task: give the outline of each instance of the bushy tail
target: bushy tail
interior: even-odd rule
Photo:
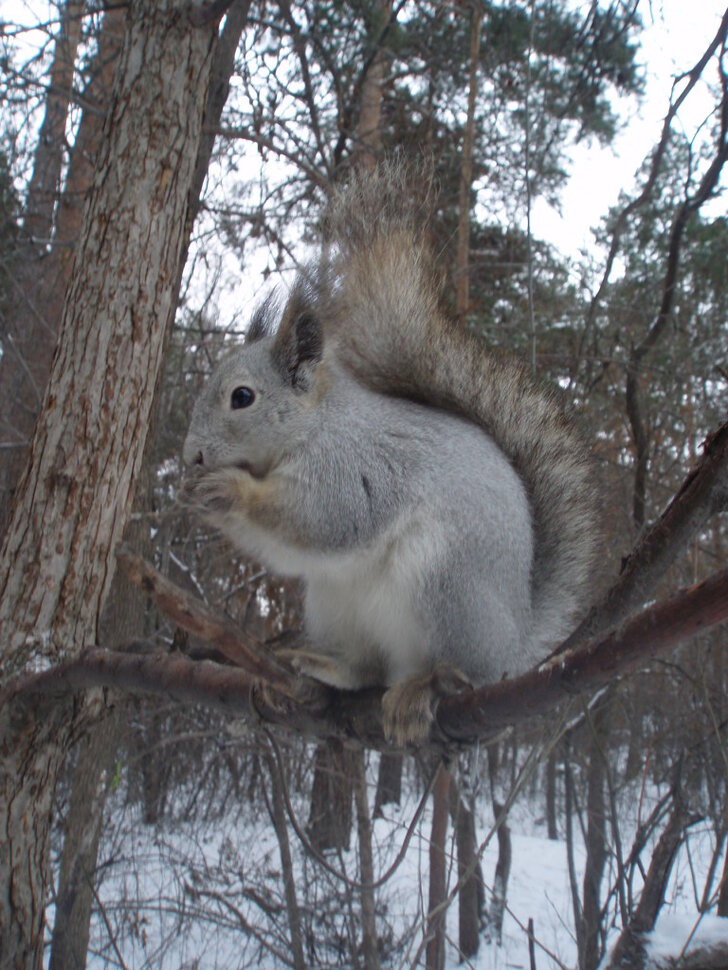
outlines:
[[[405,170],[395,164],[355,179],[332,199],[325,222],[334,253],[321,277],[318,300],[328,340],[333,337],[337,356],[364,384],[384,393],[403,396],[461,413],[483,426],[512,461],[528,489],[534,517],[536,546],[532,583],[533,594],[534,648],[557,644],[567,635],[588,600],[600,532],[594,469],[587,449],[551,392],[534,380],[526,367],[513,357],[486,349],[484,342],[446,319],[440,309],[440,277],[421,229]]]

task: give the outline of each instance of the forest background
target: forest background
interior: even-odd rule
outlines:
[[[0,772],[0,949],[2,966],[417,966],[656,966],[648,938],[684,876],[694,915],[663,958],[671,966],[726,966],[728,949],[726,685],[726,556],[728,348],[728,226],[720,193],[728,147],[727,10],[706,17],[704,44],[664,93],[664,117],[635,180],[604,214],[587,249],[566,254],[534,232],[534,212],[561,199],[578,146],[611,143],[643,91],[642,31],[659,12],[646,2],[287,3],[159,1],[26,4],[2,26],[0,161],[0,521],[2,526]],[[447,283],[445,298],[461,325],[526,358],[535,372],[557,383],[594,442],[604,488],[605,554],[598,598],[613,587],[583,635],[615,641],[556,703],[526,692],[505,698],[501,723],[476,718],[460,736],[481,739],[443,760],[440,740],[407,755],[382,745],[373,698],[298,701],[276,728],[244,713],[251,671],[272,678],[257,645],[287,637],[300,624],[300,590],[236,556],[177,506],[181,447],[194,398],[225,347],[244,330],[250,303],[312,250],[327,189],[394,152],[431,164],[439,191],[428,217]],[[567,884],[563,901],[532,913],[508,906],[517,830],[558,847]],[[537,856],[525,865],[544,898],[558,894]],[[177,584],[171,590],[130,552],[114,557],[121,538]]]

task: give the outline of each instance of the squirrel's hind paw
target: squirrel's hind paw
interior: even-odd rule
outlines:
[[[355,670],[350,666],[343,663],[335,657],[306,650],[285,648],[276,652],[276,658],[288,664],[297,672],[332,687],[344,690],[355,690],[361,687],[362,683]]]
[[[472,687],[471,682],[456,668],[440,664],[433,672],[406,680],[393,685],[384,694],[382,700],[383,726],[385,737],[399,746],[423,742],[429,737],[437,704],[441,697]]]

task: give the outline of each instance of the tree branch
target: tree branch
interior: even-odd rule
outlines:
[[[621,578],[606,597],[558,650],[538,667],[517,678],[439,698],[429,743],[434,748],[485,737],[500,729],[548,712],[567,696],[591,692],[728,619],[728,569],[627,619],[648,598],[684,543],[702,528],[711,514],[728,507],[728,421],[705,440],[703,457],[663,514],[626,561]],[[387,747],[382,732],[381,689],[353,692],[337,691],[288,671],[263,645],[181,589],[125,546],[117,550],[118,566],[174,623],[218,649],[233,665],[192,660],[180,654],[145,654],[89,649],[77,660],[13,681],[0,696],[0,704],[31,702],[40,694],[53,698],[97,686],[167,695],[184,703],[199,703],[232,716],[253,712],[266,721],[314,736],[354,740],[374,748]]]
[[[111,687],[127,691],[161,694],[187,704],[203,704],[230,717],[253,712],[265,721],[313,736],[354,740],[373,748],[384,748],[381,713],[381,690],[346,692],[333,690],[303,677],[296,682],[295,695],[280,693],[259,682],[248,670],[207,661],[194,661],[180,654],[138,655],[94,648],[85,651],[79,659],[15,681],[0,696],[0,706],[11,702],[30,703],[37,717],[37,695],[46,695],[52,700],[69,692],[96,687]],[[619,631],[599,641],[589,641],[518,678],[441,698],[429,742],[432,747],[446,747],[450,741],[467,742],[549,711],[567,696],[594,691],[622,675],[673,649],[676,645],[728,619],[728,568],[700,584],[638,614]]]
[[[703,529],[711,516],[728,508],[728,420],[721,427],[707,437],[703,446],[703,456],[696,467],[689,475],[664,512],[646,533],[624,563],[620,577],[604,599],[592,609],[584,620],[556,652],[561,653],[587,638],[593,638],[621,623],[652,596],[659,582],[690,539]]]
[[[597,310],[608,284],[618,251],[621,238],[630,218],[650,197],[657,180],[668,143],[672,123],[679,109],[700,79],[705,68],[716,51],[725,45],[728,34],[728,10],[726,10],[715,36],[695,66],[675,80],[668,111],[664,119],[660,138],[652,156],[649,173],[640,195],[625,206],[619,214],[613,228],[611,245],[602,279],[588,310],[586,330],[590,330],[594,322]],[[679,96],[673,101],[675,89],[686,78],[687,82]]]
[[[721,71],[723,93],[721,101],[720,128],[717,136],[714,158],[693,195],[687,195],[675,214],[670,232],[660,306],[656,316],[643,339],[632,347],[627,365],[626,386],[626,404],[636,452],[635,478],[633,493],[633,518],[636,529],[641,529],[644,521],[645,495],[649,454],[648,449],[649,441],[641,406],[639,381],[643,359],[655,345],[663,333],[672,313],[676,290],[683,237],[690,218],[714,193],[724,165],[728,157],[728,86]],[[728,11],[724,20],[728,23]]]
[[[245,634],[226,618],[215,614],[199,600],[177,586],[124,544],[120,544],[116,549],[117,564],[127,579],[148,595],[163,614],[183,629],[219,650],[232,664],[243,669],[250,680],[259,679],[288,696],[296,696],[299,691],[293,674],[277,662],[269,650],[265,649],[260,642],[249,634]]]
[[[629,672],[670,651],[683,642],[728,619],[728,568],[701,583],[643,611],[603,639],[586,641],[565,653],[561,653],[523,676],[443,699],[437,713],[437,720],[445,736],[464,741],[547,712],[567,695],[592,692],[606,685],[616,677]]]

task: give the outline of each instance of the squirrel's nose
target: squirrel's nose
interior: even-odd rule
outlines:
[[[185,465],[189,467],[196,466],[205,466],[204,458],[202,448],[195,448],[196,443],[188,437],[183,447],[183,458]]]

